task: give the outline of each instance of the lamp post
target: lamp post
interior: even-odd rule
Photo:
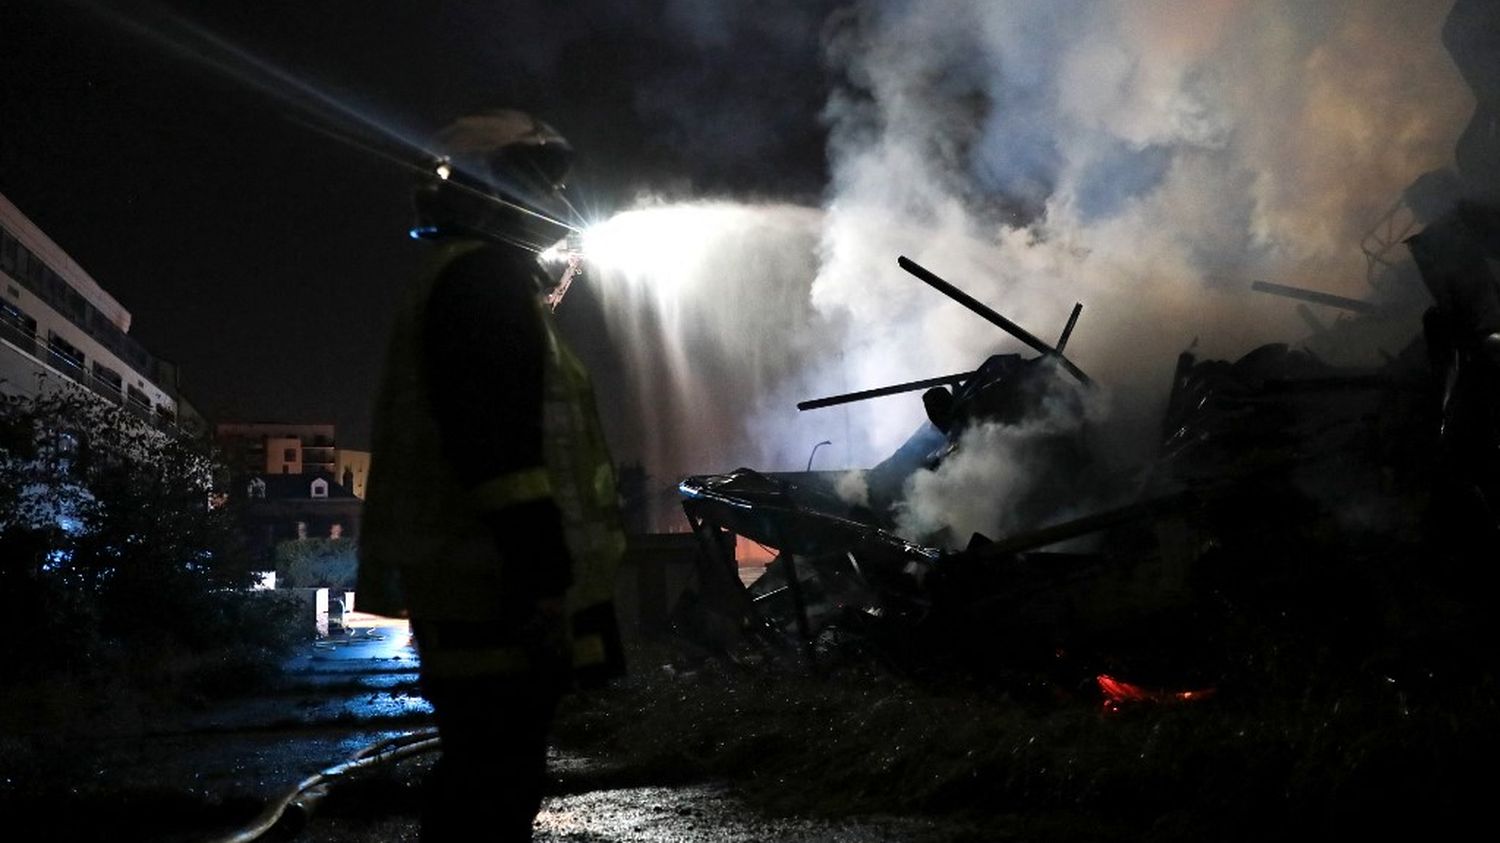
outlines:
[[[808,459],[806,471],[811,471],[813,460],[818,449],[819,448],[824,445],[832,445],[831,441],[827,440],[823,440],[813,446]]]

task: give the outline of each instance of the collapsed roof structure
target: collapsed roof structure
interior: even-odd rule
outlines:
[[[1188,697],[1128,692],[1112,673],[1177,687],[1232,681],[1252,664],[1297,662],[1308,671],[1387,660],[1421,638],[1423,657],[1473,651],[1463,623],[1432,607],[1469,604],[1500,543],[1500,291],[1491,262],[1500,258],[1500,139],[1493,131],[1500,108],[1500,7],[1478,0],[1457,0],[1443,28],[1443,42],[1476,97],[1475,115],[1456,147],[1455,166],[1421,176],[1360,243],[1368,263],[1369,301],[1263,280],[1252,289],[1294,300],[1313,334],[1302,349],[1266,344],[1231,362],[1182,353],[1171,376],[1157,452],[1147,465],[1122,473],[1092,451],[1083,412],[1091,379],[1063,355],[1082,308],[1079,304],[1053,346],[904,256],[901,267],[1038,353],[992,355],[973,370],[802,402],[802,411],[922,390],[928,422],[888,459],[862,473],[764,473],[745,468],[723,475],[688,477],[679,488],[686,514],[703,550],[699,607],[752,638],[816,658],[852,649],[917,671],[946,668],[990,678],[1097,683],[1103,693],[1157,699]],[[911,535],[896,523],[903,486],[920,470],[938,467],[964,451],[967,432],[988,424],[1014,428],[1058,412],[1071,420],[1025,442],[1032,472],[1045,479],[1004,502],[1020,514],[1007,536]],[[1317,352],[1355,339],[1379,346],[1384,362],[1358,368],[1333,367]],[[763,575],[742,589],[734,551],[741,537],[776,552]],[[1340,315],[1330,325],[1313,307],[1335,308]]]

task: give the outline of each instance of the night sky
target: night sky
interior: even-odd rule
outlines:
[[[215,38],[407,137],[422,138],[457,114],[487,105],[528,108],[561,129],[581,154],[573,182],[575,200],[603,215],[643,193],[817,200],[826,181],[825,128],[819,116],[829,86],[819,44],[828,3],[703,4],[673,0],[622,2],[324,2],[109,4],[132,11],[100,13],[101,3],[7,0],[0,9],[0,189],[134,315],[131,333],[157,354],[181,365],[185,395],[212,420],[334,421],[345,447],[368,447],[369,413],[392,309],[419,264],[422,247],[407,239],[410,176],[399,168],[308,127],[329,111],[292,86],[211,44]],[[571,320],[597,319],[588,296],[574,293]]]

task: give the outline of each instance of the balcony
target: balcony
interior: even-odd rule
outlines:
[[[100,377],[95,374],[79,378],[86,386],[96,393],[116,404],[120,404],[123,399],[123,391],[121,385]]]
[[[81,356],[76,357],[65,353],[49,344],[44,345],[39,343],[38,347],[43,353],[42,360],[53,368],[80,383],[86,385],[90,379]]]
[[[0,319],[0,337],[37,362],[117,406],[122,406],[137,417],[163,432],[177,429],[175,416],[151,405],[149,399],[143,402],[138,399],[127,400],[120,385],[90,373],[80,361],[52,347],[25,328],[7,319]]]
[[[29,330],[8,319],[0,318],[0,337],[30,355],[39,359],[44,355],[45,344],[39,343],[33,330]]]
[[[138,418],[154,424],[155,420],[149,404],[143,405],[134,401],[126,401],[123,405],[125,409]]]
[[[336,448],[331,444],[321,444],[331,441],[324,437],[316,437],[313,441],[319,444],[304,445],[301,450],[301,460],[305,471],[322,469],[331,472],[336,464]]]

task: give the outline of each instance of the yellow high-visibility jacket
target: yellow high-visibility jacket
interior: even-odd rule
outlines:
[[[550,312],[538,296],[534,307],[546,340],[543,409],[545,468],[503,474],[477,486],[461,483],[441,447],[438,423],[431,409],[422,357],[425,306],[440,275],[452,261],[485,245],[479,240],[449,240],[437,248],[432,267],[414,287],[398,314],[375,415],[373,451],[360,537],[358,607],[377,614],[421,620],[503,624],[514,620],[501,617],[501,571],[505,564],[531,564],[539,560],[503,560],[483,516],[486,511],[548,497],[557,503],[572,564],[572,582],[565,599],[573,624],[574,666],[583,670],[605,663],[607,650],[618,645],[612,606],[617,566],[625,545],[614,472],[597,414],[591,382],[582,364],[557,335]],[[459,674],[528,669],[523,652],[477,651],[445,672]]]

